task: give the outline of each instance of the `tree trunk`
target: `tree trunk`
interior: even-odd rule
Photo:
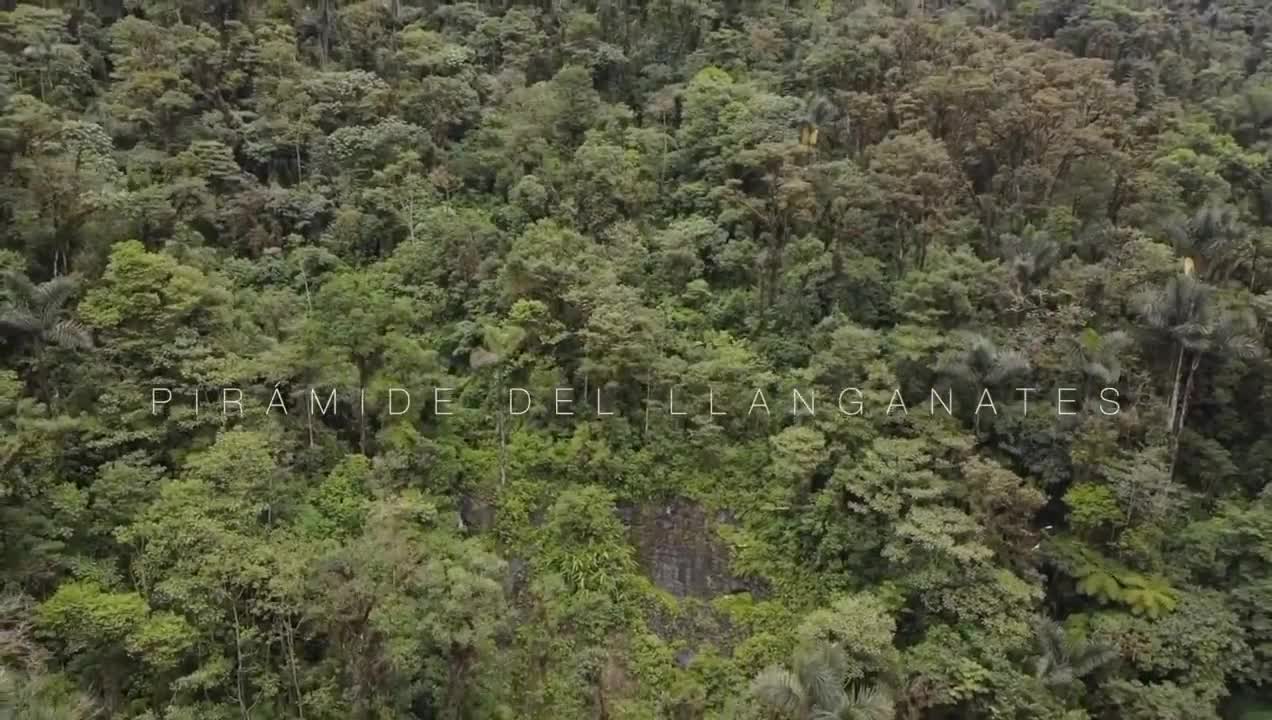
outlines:
[[[236,694],[241,716],[245,720],[249,720],[249,715],[245,697],[246,693],[245,686],[245,670],[243,664],[243,658],[241,634],[241,629],[236,604],[232,604],[232,609],[234,622],[235,654]]]
[[[650,412],[652,397],[652,378],[646,384],[647,389],[644,412],[644,420],[643,437],[648,436],[650,424]]]
[[[1194,385],[1195,375],[1201,360],[1201,353],[1196,353],[1193,358],[1190,366],[1182,395],[1178,425],[1175,431],[1172,443],[1168,478],[1173,481],[1175,474],[1180,437],[1185,427],[1186,417],[1189,409],[1190,399]]]
[[[303,701],[303,696],[299,685],[295,652],[294,628],[291,624],[289,617],[285,615],[283,621],[284,631],[288,658],[293,689],[296,695],[297,711],[300,720],[304,720]]]
[[[1181,343],[1174,365],[1172,394],[1169,406],[1169,412],[1166,427],[1168,434],[1173,433],[1174,429],[1176,413],[1179,399],[1181,375],[1182,374],[1185,349]]]
[[[497,431],[499,443],[499,454],[500,486],[506,485],[507,473],[507,446],[506,423],[506,416],[500,404],[497,414]],[[499,387],[502,387],[502,383],[499,383]]]
[[[359,375],[359,444],[360,452],[365,456],[370,457],[368,450],[368,429],[365,408],[365,391],[369,377],[369,371],[364,360],[359,360],[357,364]]]
[[[320,66],[325,68],[328,58],[330,48],[331,28],[332,19],[331,16],[331,0],[321,0],[320,4],[319,31],[320,61]]]

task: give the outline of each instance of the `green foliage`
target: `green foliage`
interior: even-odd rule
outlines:
[[[635,570],[635,560],[630,546],[624,536],[624,529],[615,514],[613,495],[599,488],[590,486],[563,492],[549,510],[543,530],[544,566],[547,571],[562,576],[571,588],[579,592],[605,594],[619,600],[626,599],[631,590],[630,574]]]
[[[1089,483],[1081,483],[1073,486],[1065,494],[1063,499],[1069,510],[1069,517],[1076,529],[1085,532],[1091,532],[1101,528],[1114,525],[1122,519],[1122,514],[1112,491],[1106,486]]]
[[[144,600],[135,593],[103,593],[101,589],[93,585],[74,583],[64,584],[39,610],[40,625],[59,634],[75,645],[79,646],[116,641],[129,636],[147,610]]]
[[[884,720],[895,715],[893,694],[886,686],[878,685],[848,687],[844,684],[849,676],[845,669],[847,661],[840,646],[824,642],[815,642],[799,648],[792,660],[793,671],[777,666],[771,666],[756,676],[751,685],[751,692],[760,704],[779,716],[796,720],[815,720],[835,718],[851,718],[863,720]]]
[[[1176,609],[1178,601],[1176,592],[1164,577],[1135,572],[1087,547],[1069,543],[1065,543],[1054,548],[1057,562],[1076,582],[1076,590],[1103,603],[1116,603],[1124,605],[1137,615],[1142,614],[1155,619]]]
[[[896,630],[895,621],[882,602],[869,594],[844,596],[834,601],[829,608],[817,610],[805,617],[794,634],[800,645],[821,641],[842,648],[843,656],[839,671],[846,680],[859,680],[869,671],[886,668],[893,653],[893,641]]]

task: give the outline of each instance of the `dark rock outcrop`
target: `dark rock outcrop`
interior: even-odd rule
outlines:
[[[738,592],[761,593],[762,585],[759,581],[736,577],[730,569],[730,551],[716,533],[716,524],[730,521],[726,513],[713,517],[699,504],[683,499],[674,499],[669,501],[622,507],[620,513],[628,527],[641,566],[655,585],[677,597],[711,598]]]

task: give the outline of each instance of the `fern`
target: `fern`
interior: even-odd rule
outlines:
[[[1057,541],[1053,546],[1053,557],[1064,571],[1076,580],[1076,589],[1081,593],[1102,603],[1115,603],[1125,606],[1134,614],[1156,618],[1173,611],[1177,604],[1177,594],[1164,578],[1154,575],[1150,576],[1135,572],[1087,547],[1068,541]]]

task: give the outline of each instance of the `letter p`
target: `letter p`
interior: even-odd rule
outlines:
[[[170,388],[157,387],[152,389],[152,415],[157,415],[159,406],[168,404],[172,399],[173,396]],[[160,392],[164,393],[165,397],[160,401],[159,397]]]

